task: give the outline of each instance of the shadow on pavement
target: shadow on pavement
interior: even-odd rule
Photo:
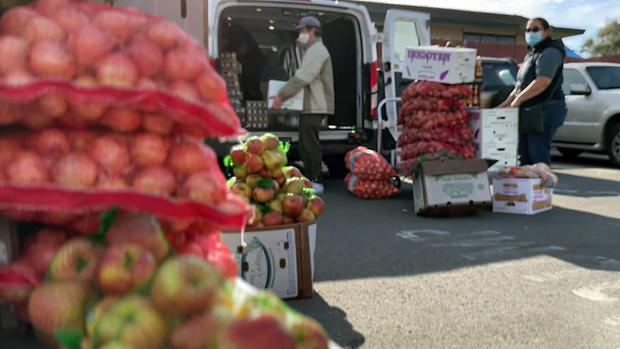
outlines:
[[[359,348],[365,341],[364,336],[353,329],[352,325],[346,319],[347,315],[343,310],[337,307],[330,306],[320,295],[315,292],[312,299],[306,299],[288,300],[286,303],[293,308],[302,313],[312,317],[321,323],[328,333],[330,338],[344,348]]]
[[[388,200],[377,201],[359,200],[346,191],[342,181],[328,181],[324,198],[327,204],[326,212],[319,221],[317,240],[315,282],[380,277],[391,277],[445,271],[472,266],[539,255],[551,255],[587,268],[620,270],[620,251],[617,247],[620,236],[620,219],[612,218],[586,212],[555,207],[550,211],[531,216],[494,213],[487,209],[468,216],[433,218],[418,217],[412,212],[413,206],[411,188],[405,184],[398,197]],[[618,190],[618,182],[606,181],[579,177],[579,187],[608,191]],[[570,183],[568,176],[562,175],[563,183]],[[620,212],[620,199],[616,202]]]
[[[620,197],[620,177],[617,182],[603,179],[596,179],[566,174],[558,173],[559,182],[558,187],[554,189],[555,193],[569,196],[588,197]]]

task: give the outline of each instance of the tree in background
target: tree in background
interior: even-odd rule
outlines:
[[[593,39],[589,38],[584,44],[581,50],[589,52],[593,56],[601,56],[620,55],[620,19],[616,19],[608,22],[604,27],[599,30],[597,37]]]

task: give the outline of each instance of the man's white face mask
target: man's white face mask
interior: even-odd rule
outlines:
[[[309,42],[310,37],[311,36],[307,33],[300,33],[297,39],[297,40],[300,44],[304,45]]]

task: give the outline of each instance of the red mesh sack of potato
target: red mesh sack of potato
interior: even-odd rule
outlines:
[[[392,167],[382,156],[375,152],[364,147],[357,147],[357,148],[347,153],[345,157],[345,165],[351,172],[361,179],[388,180],[398,175]]]
[[[418,82],[414,82],[409,85],[402,94],[402,99],[403,103],[408,101],[417,97],[425,97],[448,98],[464,99],[472,95],[473,91],[468,86],[463,84],[459,85],[448,85],[435,82],[422,81]]]
[[[419,141],[441,141],[446,143],[458,145],[472,140],[473,136],[470,128],[466,125],[463,125],[458,127],[443,127],[431,129],[413,128],[406,128],[401,134],[398,140],[398,145],[401,146]]]
[[[475,148],[473,144],[468,142],[464,142],[460,144],[452,144],[436,141],[420,141],[405,145],[402,149],[402,154],[401,156],[403,160],[413,159],[421,155],[439,153],[437,152],[445,151],[460,155],[466,158],[473,158],[475,154]]]
[[[50,128],[37,131],[11,131],[0,135],[0,148],[4,149],[0,156],[0,208],[6,216],[15,220],[38,221],[50,224],[68,226],[75,230],[82,231],[98,227],[98,213],[117,206],[128,211],[150,212],[160,218],[174,220],[206,220],[216,226],[241,228],[248,210],[244,202],[229,191],[213,150],[194,138],[182,136],[165,137],[154,133],[143,132],[132,135],[102,130],[68,130]]]
[[[203,46],[167,19],[148,15],[132,8],[113,8],[108,5],[84,1],[62,0],[40,0],[29,6],[17,7],[5,12],[0,21],[0,125],[20,124],[32,129],[60,125],[76,128],[103,126],[118,131],[130,132],[141,129],[164,132],[169,129],[202,137],[233,137],[244,133],[227,97],[225,82],[212,68]]]
[[[374,180],[362,179],[353,174],[349,173],[344,180],[348,190],[356,196],[363,199],[382,199],[391,197],[399,193],[399,189],[394,184],[391,180]]]
[[[406,114],[407,111],[400,110],[399,124],[409,128],[418,128],[431,129],[439,127],[451,127],[460,126],[468,123],[469,119],[469,115],[467,111],[444,112],[438,111],[413,110]]]
[[[463,99],[455,98],[422,97],[414,97],[404,100],[401,109],[410,110],[444,111],[460,111],[466,109],[466,104]]]

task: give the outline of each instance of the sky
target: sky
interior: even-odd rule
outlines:
[[[582,45],[588,38],[595,37],[599,29],[604,26],[607,20],[620,19],[620,0],[515,0],[511,1],[487,0],[372,0],[381,2],[457,9],[518,15],[526,17],[542,17],[548,20],[552,26],[568,27],[584,29],[587,31],[582,35],[563,39],[565,45],[579,53]]]

